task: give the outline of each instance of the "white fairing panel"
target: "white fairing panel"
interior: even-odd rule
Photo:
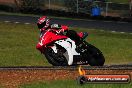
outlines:
[[[66,39],[62,40],[59,40],[55,42],[55,43],[61,46],[67,50],[67,52],[66,52],[68,55],[66,58],[68,62],[68,65],[72,65],[73,63],[73,56],[76,55],[80,55],[80,53],[77,53],[75,49],[76,47],[75,42],[69,38]],[[57,51],[55,49],[55,47],[53,47],[53,49],[56,53]],[[65,53],[64,57],[66,55]]]

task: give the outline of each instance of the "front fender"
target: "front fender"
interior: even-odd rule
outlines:
[[[62,40],[59,40],[55,42],[55,43],[61,46],[66,49],[68,56],[67,58],[66,56],[67,62],[68,60],[68,65],[72,65],[73,63],[73,56],[76,55],[80,55],[80,53],[77,53],[75,49],[76,47],[75,42],[69,38],[66,39]]]

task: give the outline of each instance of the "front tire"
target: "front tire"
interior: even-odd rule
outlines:
[[[46,48],[44,54],[49,63],[53,65],[54,66],[68,66],[68,63],[64,55],[62,56],[57,55],[59,54],[54,53],[54,51],[50,48]]]

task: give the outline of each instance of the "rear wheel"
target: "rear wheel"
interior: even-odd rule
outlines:
[[[59,53],[56,53],[52,50],[54,49],[48,48],[46,48],[44,54],[49,63],[53,65],[54,66],[67,66],[68,64],[68,63],[64,55],[63,56],[64,51],[63,53],[64,50],[59,51],[61,50],[56,51]]]

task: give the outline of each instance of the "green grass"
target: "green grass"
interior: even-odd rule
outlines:
[[[0,87],[0,88],[4,88],[1,84]]]
[[[39,34],[36,27],[33,25],[24,25],[20,24],[4,23],[0,22],[0,66],[30,66],[34,65],[35,66],[44,65],[48,65],[48,64],[41,54],[36,50],[36,46],[38,39],[38,34]]]
[[[63,79],[63,81],[61,80],[59,81],[45,82],[40,82],[36,83],[26,84],[21,85],[21,87],[19,88],[132,88],[132,83],[128,84],[87,84],[81,85],[77,84],[77,81],[73,80],[68,80],[64,81]]]
[[[6,23],[0,22],[0,66],[42,66],[46,65],[48,66],[50,65],[41,53],[36,49],[36,45],[38,41],[39,36],[39,32],[37,29],[36,25],[26,25],[22,24]],[[132,35],[130,34],[124,33],[126,34],[114,33],[107,32],[105,31],[103,32],[95,30],[78,28],[70,28],[79,31],[87,31],[90,33],[87,41],[99,48],[103,53],[106,59],[106,63],[104,64],[114,64],[112,63],[120,64],[131,63],[132,61]]]
[[[129,0],[106,0],[110,2],[122,3],[129,3]]]

